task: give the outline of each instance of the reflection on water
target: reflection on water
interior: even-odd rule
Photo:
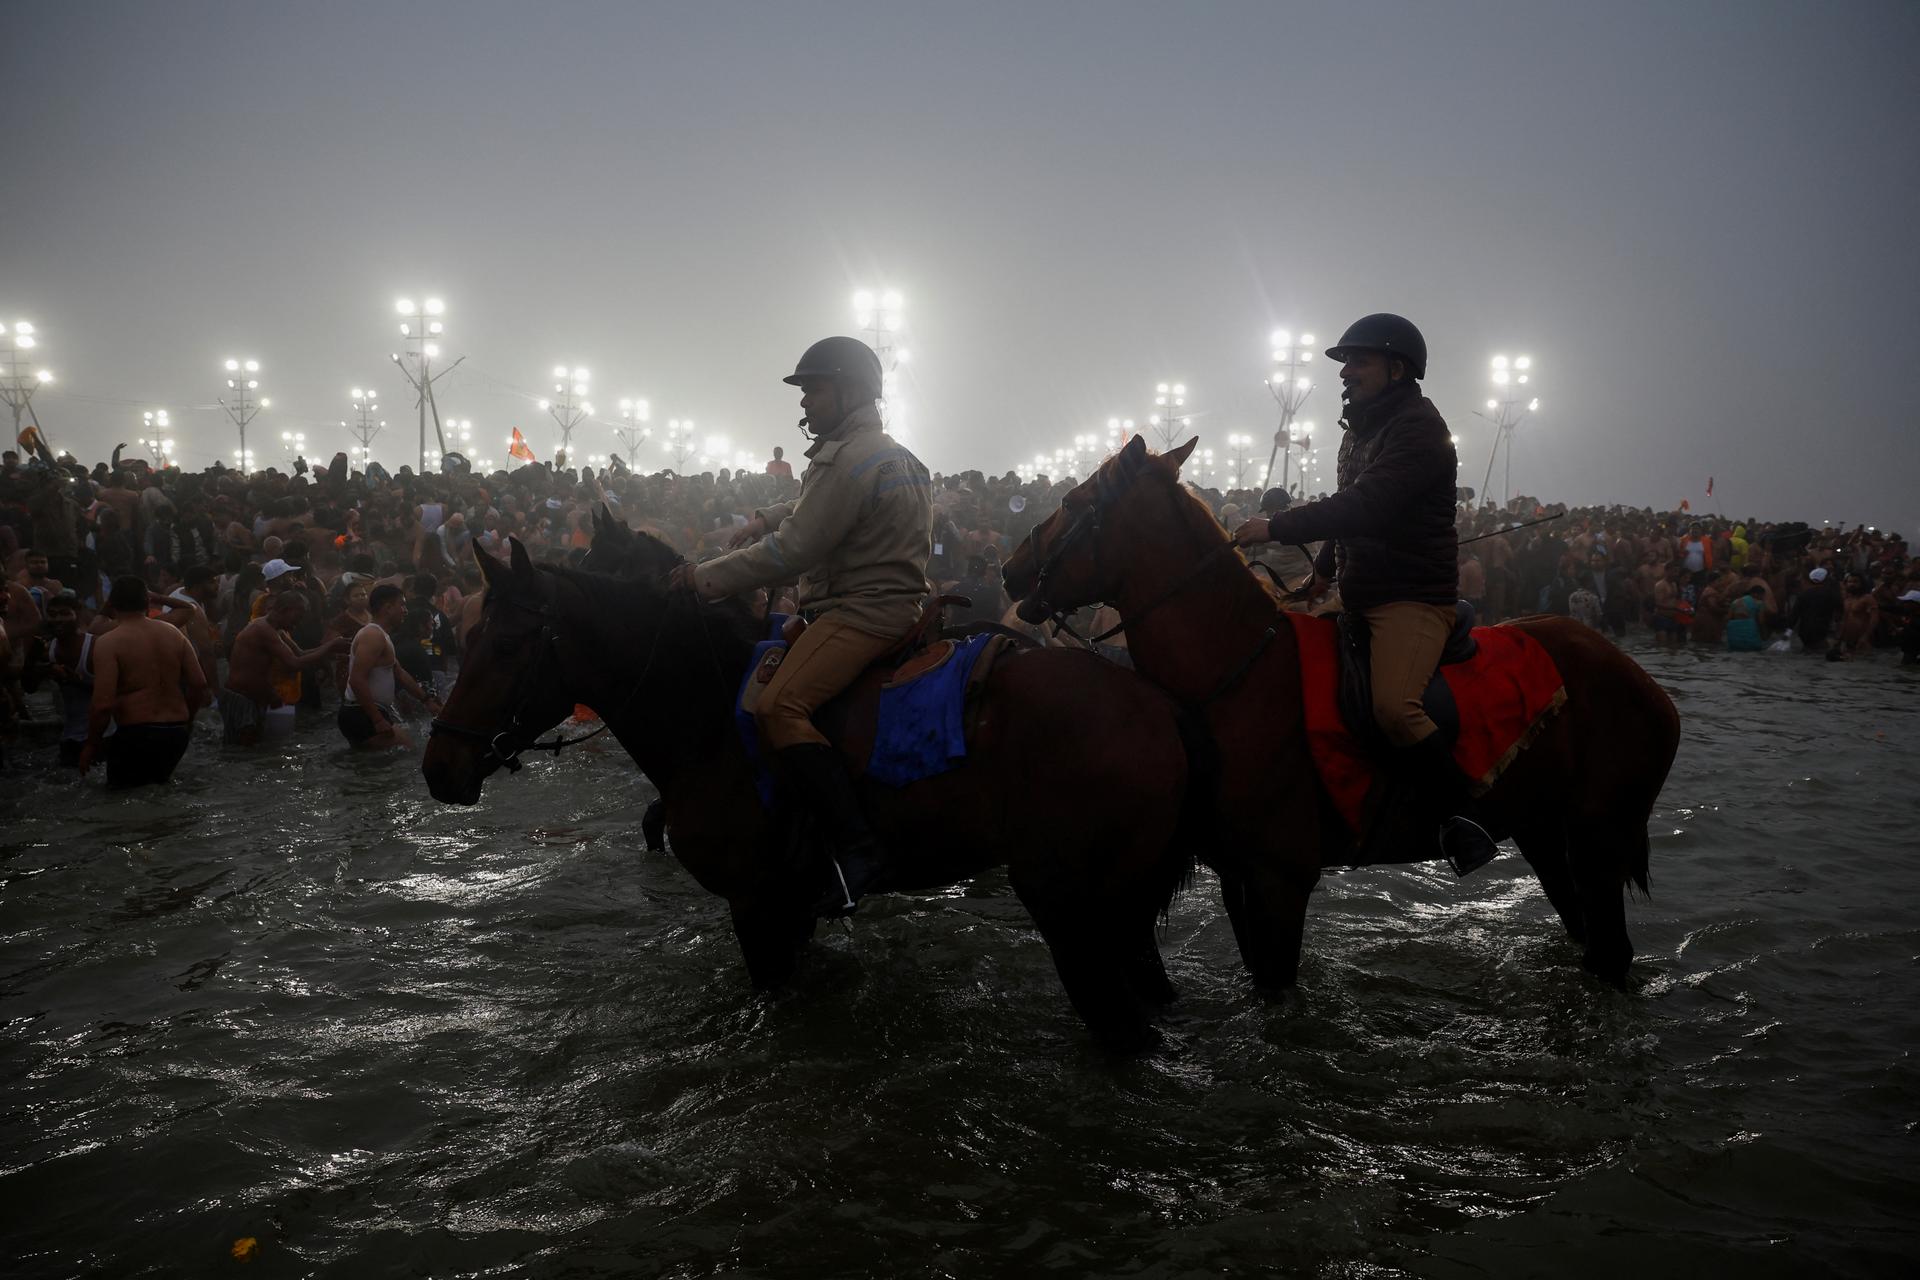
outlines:
[[[998,876],[925,899],[886,899],[822,935],[791,991],[755,999],[739,971],[723,907],[639,838],[648,788],[616,750],[534,762],[469,810],[433,805],[411,761],[351,756],[317,720],[285,756],[226,755],[205,725],[173,789],[119,796],[29,767],[8,777],[0,868],[0,1007],[9,1100],[0,1169],[14,1274],[212,1273],[236,1237],[258,1236],[262,1274],[1183,1274],[1286,1271],[1348,1275],[1656,1272],[1894,1274],[1907,1259],[1920,1188],[1910,1164],[1920,920],[1910,902],[1918,679],[1885,665],[1807,663],[1793,656],[1642,652],[1687,718],[1683,750],[1653,825],[1653,900],[1629,907],[1640,960],[1632,995],[1594,986],[1517,857],[1459,883],[1437,866],[1338,875],[1316,896],[1301,991],[1273,1006],[1249,995],[1209,880],[1176,907],[1162,941],[1182,997],[1160,1056],[1116,1069],[1091,1050],[1059,991],[1046,950]]]

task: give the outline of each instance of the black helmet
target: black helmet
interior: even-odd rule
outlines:
[[[1262,495],[1258,505],[1261,513],[1270,515],[1287,509],[1293,500],[1291,494],[1284,488],[1275,487],[1267,489]]]
[[[882,391],[882,372],[879,359],[869,346],[857,338],[838,336],[821,339],[810,346],[802,355],[792,375],[782,379],[787,384],[799,386],[808,380],[822,378],[845,379],[871,391],[873,398],[878,399]]]
[[[1361,318],[1349,326],[1336,345],[1324,352],[1329,359],[1343,362],[1352,351],[1375,351],[1406,360],[1414,379],[1424,378],[1428,353],[1425,342],[1418,328],[1403,317],[1389,313],[1375,313]]]

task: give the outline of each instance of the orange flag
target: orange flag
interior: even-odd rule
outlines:
[[[512,432],[512,438],[508,452],[511,457],[530,462],[535,461],[535,457],[531,449],[525,441],[521,431],[516,427]]]

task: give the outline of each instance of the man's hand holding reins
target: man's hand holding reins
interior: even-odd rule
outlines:
[[[1257,516],[1240,525],[1233,535],[1233,541],[1240,546],[1250,546],[1269,541],[1269,520],[1263,516]]]

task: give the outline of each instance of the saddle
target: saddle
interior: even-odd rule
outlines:
[[[1367,616],[1355,611],[1344,611],[1338,615],[1338,645],[1339,661],[1338,706],[1347,729],[1370,753],[1382,758],[1390,748],[1374,717],[1370,658],[1371,630]],[[1478,655],[1479,647],[1473,633],[1475,617],[1472,606],[1465,601],[1456,601],[1454,622],[1422,699],[1425,711],[1438,727],[1443,740],[1450,748],[1460,736],[1460,711],[1451,687],[1442,673],[1442,668],[1468,662]]]
[[[930,600],[913,628],[842,693],[815,712],[814,723],[842,755],[852,776],[898,786],[944,771],[961,756],[987,680],[998,660],[1017,643],[1017,637],[991,632],[950,638],[941,634],[945,606],[971,604],[965,597],[941,596]],[[774,791],[753,714],[761,692],[807,625],[803,618],[770,615],[769,639],[760,642],[742,687],[736,710],[738,729],[758,772],[762,802],[771,807]]]

